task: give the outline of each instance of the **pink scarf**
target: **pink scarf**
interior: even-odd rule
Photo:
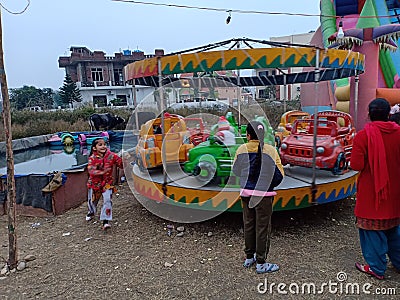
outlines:
[[[364,128],[367,136],[368,142],[368,159],[371,170],[372,176],[374,180],[375,194],[375,208],[378,209],[380,203],[388,198],[388,187],[389,181],[388,168],[386,158],[386,154],[382,136],[382,132],[389,133],[394,131],[398,125],[393,122],[375,121],[366,124]]]

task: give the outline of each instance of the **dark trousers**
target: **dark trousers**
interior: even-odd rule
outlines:
[[[265,263],[270,247],[271,225],[272,208],[273,198],[272,196],[269,197],[262,197],[262,200],[253,208],[249,208],[250,197],[242,197],[244,232],[246,258],[252,258],[255,252],[257,263]]]

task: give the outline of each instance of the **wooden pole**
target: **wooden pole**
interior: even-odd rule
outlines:
[[[5,135],[6,145],[7,171],[7,201],[8,225],[9,247],[9,255],[8,264],[11,270],[17,266],[17,247],[16,224],[16,206],[15,208],[16,200],[14,170],[14,163],[12,145],[11,119],[10,106],[6,76],[4,65],[2,34],[1,9],[0,12],[0,77],[1,91],[3,102],[3,118]]]

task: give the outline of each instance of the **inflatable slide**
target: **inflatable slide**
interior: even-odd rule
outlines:
[[[384,97],[393,105],[400,102],[400,53],[397,49],[397,38],[400,34],[400,0],[320,0],[321,24],[314,36],[312,44],[326,48],[332,47],[350,49],[366,55],[365,73],[359,77],[357,105],[354,104],[355,85],[354,78],[350,79],[345,78],[328,83],[321,83],[316,96],[311,86],[302,86],[302,101],[303,109],[309,113],[316,105],[319,110],[330,108],[348,112],[357,116],[357,129],[361,129],[367,120],[367,104],[376,97]],[[337,32],[341,26],[345,37],[338,37]]]

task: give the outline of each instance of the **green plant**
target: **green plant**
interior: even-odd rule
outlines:
[[[123,106],[127,105],[127,103],[126,99],[122,99],[117,98],[113,99],[109,102],[113,104],[111,105],[118,106]]]
[[[60,97],[61,102],[66,105],[72,104],[74,102],[81,102],[82,98],[79,90],[75,82],[74,82],[69,74],[66,74],[63,85],[60,89],[59,95]]]

